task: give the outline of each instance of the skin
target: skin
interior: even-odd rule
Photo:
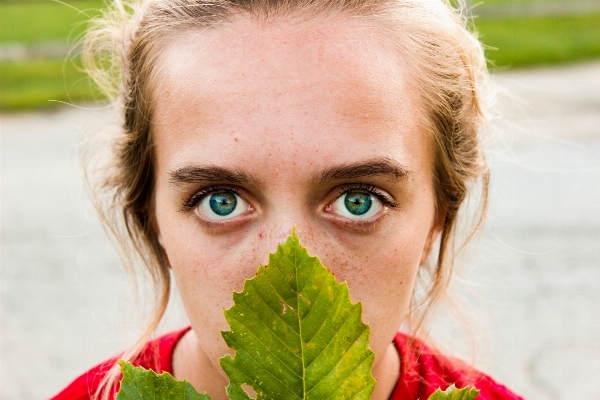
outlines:
[[[371,326],[371,347],[376,353],[373,373],[378,382],[373,399],[387,399],[398,380],[399,356],[391,341],[406,316],[416,276],[441,228],[434,201],[432,148],[419,117],[421,107],[399,53],[386,45],[374,29],[341,19],[314,18],[309,21],[275,21],[267,24],[241,17],[214,30],[181,34],[162,51],[155,77],[153,128],[156,162],[155,227],[175,277],[192,328],[174,350],[174,374],[215,399],[226,399],[227,378],[217,363],[220,356],[230,353],[219,332],[228,329],[222,310],[232,305],[232,290],[241,291],[245,278],[251,278],[296,224],[299,239],[312,255],[318,255],[339,281],[347,281],[353,300],[363,302],[363,320]],[[209,208],[190,205],[188,199],[200,191],[206,203],[213,192],[235,190],[239,196],[235,217],[216,221]],[[364,220],[345,212],[343,191],[349,188],[371,196],[376,212]],[[389,205],[379,201],[377,195],[388,200]]]

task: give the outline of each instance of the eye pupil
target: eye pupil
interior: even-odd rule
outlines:
[[[237,205],[237,200],[235,194],[230,192],[219,192],[211,195],[209,201],[210,207],[212,211],[221,216],[225,216],[231,214],[235,209]]]
[[[361,192],[350,192],[345,195],[344,203],[347,210],[351,213],[355,215],[363,215],[367,213],[370,209],[372,205],[372,198],[370,194]]]

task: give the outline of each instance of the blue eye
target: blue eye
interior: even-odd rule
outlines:
[[[368,219],[378,214],[383,209],[383,202],[376,196],[370,193],[363,191],[351,191],[343,194],[332,203],[332,211],[337,214],[349,219],[360,220]]]
[[[235,209],[237,205],[237,200],[235,194],[228,192],[221,192],[210,195],[209,199],[209,203],[210,207],[215,213],[220,216],[226,216],[232,213]]]
[[[245,212],[249,209],[249,204],[245,201],[237,194],[232,191],[222,190],[208,194],[204,197],[198,206],[198,212],[203,218],[214,220],[223,220],[230,219]]]
[[[344,195],[344,204],[346,209],[352,214],[357,216],[361,216],[367,213],[371,209],[373,202],[371,194],[360,192],[349,192]]]

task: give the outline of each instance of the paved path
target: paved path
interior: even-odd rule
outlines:
[[[496,77],[496,81],[510,91],[499,104],[507,118],[499,124],[498,134],[488,136],[489,156],[493,173],[492,203],[487,227],[480,241],[480,250],[466,276],[486,307],[475,307],[482,326],[488,326],[488,334],[477,336],[477,342],[486,344],[477,364],[529,399],[599,399],[600,391],[600,279],[600,62],[571,67],[506,73]],[[1,116],[1,156],[0,341],[0,399],[46,399],[82,371],[128,345],[138,318],[130,311],[135,308],[128,295],[126,277],[122,275],[116,255],[102,233],[82,187],[77,158],[80,133],[116,129],[110,109],[94,111],[66,108],[53,112]],[[181,312],[175,307],[165,328],[181,324]],[[438,333],[454,333],[443,315],[438,321]]]

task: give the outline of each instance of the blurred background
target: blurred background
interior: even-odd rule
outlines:
[[[528,399],[600,399],[600,234],[600,0],[490,0],[470,3],[474,26],[484,44],[495,84],[500,88],[495,126],[485,141],[492,172],[491,203],[488,222],[465,274],[473,289],[464,293],[476,302],[476,325],[486,327],[475,336],[482,349],[475,361],[478,366]],[[83,188],[78,145],[84,137],[102,131],[118,131],[117,115],[80,70],[79,41],[87,20],[103,8],[103,1],[1,1],[0,6],[0,399],[34,399],[50,397],[85,370],[130,345],[141,320],[116,254],[103,232]],[[174,302],[162,330],[185,324],[179,304]],[[440,315],[434,333],[448,337],[449,317]]]

